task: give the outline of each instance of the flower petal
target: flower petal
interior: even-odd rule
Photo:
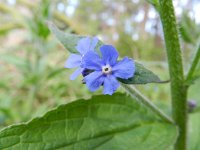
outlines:
[[[94,92],[95,91],[101,86],[103,82],[105,77],[103,76],[101,71],[95,71],[91,73],[84,78],[84,80],[86,83],[86,84],[90,91]]]
[[[90,50],[94,51],[96,46],[98,42],[98,38],[97,37],[93,37],[91,40],[91,44],[89,50]]]
[[[114,76],[117,77],[124,79],[127,79],[134,76],[135,70],[135,65],[133,60],[128,58],[129,57],[126,57],[121,60],[122,61],[116,62],[118,63],[114,65],[112,69],[113,73]]]
[[[90,69],[93,70],[100,71],[101,69],[101,62],[102,62],[99,56],[96,52],[92,51],[87,52],[84,56],[83,55],[81,67],[84,68]]]
[[[74,68],[80,66],[81,62],[81,58],[82,59],[80,55],[75,54],[71,54],[67,60],[65,64],[65,68]]]
[[[76,49],[80,52],[81,55],[87,54],[86,53],[91,50],[92,51],[94,51],[95,47],[98,42],[98,39],[95,37],[91,38],[89,37],[85,37],[87,38],[83,38],[79,41],[77,47],[76,45]]]
[[[110,76],[105,77],[104,82],[104,88],[103,93],[106,94],[112,95],[117,89],[119,87],[119,83],[113,75],[108,75]]]
[[[105,64],[106,66],[106,64],[113,65],[115,64],[118,58],[118,53],[116,49],[111,45],[104,45],[100,47],[100,50],[102,54],[102,57],[103,61]]]
[[[70,76],[70,80],[74,80],[82,73],[83,69],[84,68],[79,68]]]

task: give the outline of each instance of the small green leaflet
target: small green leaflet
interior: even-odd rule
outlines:
[[[68,51],[72,53],[78,53],[78,52],[75,47],[76,47],[76,46],[78,42],[81,38],[84,38],[84,36],[81,36],[73,34],[63,32],[56,27],[53,23],[49,22],[47,22],[48,26],[51,31],[57,38]]]
[[[120,82],[127,84],[138,84],[155,83],[159,83],[161,82],[158,76],[156,75],[151,71],[147,69],[140,64],[136,62],[135,63],[136,67],[136,71],[134,76],[133,77],[126,80],[127,79],[119,79]],[[70,52],[73,53],[78,53],[78,52],[75,47],[80,39],[85,37],[87,36],[81,36],[73,34],[67,33],[64,32],[58,29],[53,23],[49,22],[48,23],[49,28],[52,32],[66,49]],[[99,49],[102,44],[103,46],[103,42],[101,42],[100,39],[95,49],[99,54]]]
[[[78,42],[81,38],[84,38],[88,36],[82,36],[74,34],[68,33],[66,33],[60,30],[51,22],[47,22],[48,26],[51,31],[61,43],[70,53],[78,53],[77,49],[76,51],[76,46]],[[103,44],[99,39],[99,42],[97,43],[96,50],[98,51],[100,46]]]
[[[158,119],[153,113],[147,110],[147,108],[143,107],[131,98],[123,94],[115,94],[112,96],[95,96],[88,100],[80,100],[60,106],[54,110],[47,112],[42,118],[36,118],[29,122],[8,127],[4,129],[0,132],[0,150],[48,150],[53,149],[66,150],[122,150],[135,148],[138,150],[154,150],[167,150],[175,141],[177,137],[177,129],[175,125],[170,124]]]
[[[135,61],[136,71],[133,78],[130,78],[126,80],[125,79],[121,79],[119,78],[118,80],[123,83],[128,84],[142,84],[151,83],[155,82],[153,83],[157,83],[161,82],[158,76],[156,75],[151,71],[145,68],[140,64],[136,62]]]

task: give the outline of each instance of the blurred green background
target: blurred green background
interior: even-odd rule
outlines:
[[[82,84],[81,77],[74,81],[69,81],[69,75],[74,71],[63,68],[65,61],[69,54],[49,31],[46,24],[47,20],[53,21],[60,29],[77,34],[90,35],[94,35],[98,37],[106,43],[114,45],[120,53],[121,57],[126,56],[132,57],[149,69],[155,72],[163,80],[169,79],[165,53],[163,35],[159,17],[154,8],[145,1],[137,0],[56,0],[52,1],[48,0],[0,0],[0,128],[4,127],[11,124],[27,121],[36,116],[40,116],[47,111],[60,104],[67,103],[78,98],[87,98],[94,94],[101,94],[100,90],[95,93],[90,93],[86,87]],[[174,3],[178,22],[184,61],[185,74],[186,74],[196,50],[200,39],[200,3],[198,0],[182,0],[184,1],[173,0]],[[169,113],[170,97],[169,83],[164,84],[150,84],[137,86],[142,92],[161,108]],[[195,100],[198,107],[200,104],[200,80],[197,80],[189,90],[188,100]],[[196,124],[200,126],[200,122],[192,124],[191,133],[196,126]],[[200,64],[197,72],[200,73]]]

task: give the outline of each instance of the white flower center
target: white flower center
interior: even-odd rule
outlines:
[[[105,74],[110,74],[112,72],[112,68],[108,65],[102,67],[102,72]]]

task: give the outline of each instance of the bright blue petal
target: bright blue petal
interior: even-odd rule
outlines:
[[[75,54],[71,54],[67,60],[65,64],[65,68],[72,68],[79,67],[81,63],[81,59],[82,59],[80,55]]]
[[[112,95],[117,89],[119,87],[119,83],[114,76],[110,75],[106,77],[105,76],[104,83],[104,88],[103,93],[106,94]]]
[[[84,56],[83,55],[81,67],[83,68],[87,68],[88,69],[100,71],[101,69],[101,60],[99,56],[96,52],[92,51],[87,52]]]
[[[126,58],[122,58],[124,59],[120,61],[115,64],[112,69],[113,73],[114,76],[119,78],[126,79],[127,79],[134,76],[135,70],[135,65],[133,60],[128,58],[129,57],[124,57]]]
[[[91,44],[89,50],[94,51],[96,46],[98,42],[98,38],[94,37],[91,39]]]
[[[95,71],[91,73],[84,78],[84,80],[86,83],[86,84],[90,91],[94,92],[95,91],[101,86],[103,82],[105,77],[103,76],[101,71]]]
[[[84,68],[79,68],[70,76],[70,80],[74,80],[82,73],[83,69]]]
[[[79,52],[82,56],[83,55],[87,53],[87,52],[91,50],[92,51],[94,51],[95,47],[98,42],[98,40],[95,36],[94,38],[86,37],[87,38],[83,38],[79,41],[77,46],[76,47],[76,48]]]
[[[79,40],[78,45],[76,47],[77,51],[78,50],[80,54],[84,55],[89,49],[89,48],[91,41],[89,37],[85,37],[87,38],[81,38],[83,39]]]
[[[118,58],[118,53],[116,49],[111,45],[104,45],[100,47],[100,50],[102,54],[102,59],[105,65],[107,64],[111,65],[111,66],[115,64]]]

